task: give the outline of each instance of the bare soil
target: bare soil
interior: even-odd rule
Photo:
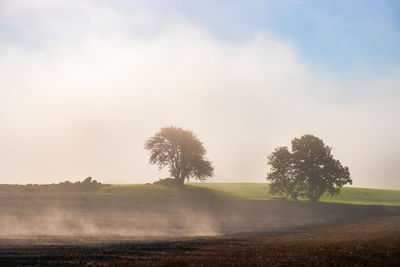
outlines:
[[[26,195],[22,196],[8,195],[0,196],[0,266],[205,266],[238,265],[255,266],[400,266],[400,211],[399,207],[363,206],[282,201],[265,201],[231,200],[216,198],[208,198],[140,199],[129,197],[82,195]]]

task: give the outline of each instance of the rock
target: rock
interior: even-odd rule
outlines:
[[[178,185],[175,179],[173,178],[166,178],[164,179],[158,179],[160,180],[153,183],[153,184],[157,185],[172,186],[178,186]]]

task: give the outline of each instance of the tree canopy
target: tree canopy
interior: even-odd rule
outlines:
[[[168,166],[171,177],[174,177],[178,185],[183,185],[186,178],[187,179],[194,178],[202,181],[209,177],[213,176],[214,169],[211,162],[205,158],[206,150],[201,142],[193,132],[177,127],[172,126],[161,128],[161,130],[147,140],[145,144],[145,149],[150,150],[150,164],[154,164],[159,165],[159,169]]]
[[[326,192],[332,195],[338,194],[342,186],[346,184],[352,184],[348,167],[342,165],[339,160],[334,159],[331,153],[331,147],[325,145],[322,140],[312,135],[303,135],[303,137],[292,139],[292,152],[289,151],[287,147],[277,147],[268,157],[268,164],[271,166],[270,171],[267,175],[267,179],[271,184],[271,192],[283,194],[289,196],[295,200],[300,196],[309,198],[312,201],[317,201]]]

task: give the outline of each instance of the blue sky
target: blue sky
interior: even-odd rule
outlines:
[[[216,165],[214,182],[264,182],[267,170],[266,157],[276,146],[289,145],[292,138],[308,133],[318,136],[333,148],[333,154],[349,167],[356,187],[400,188],[400,138],[400,125],[397,120],[400,113],[400,1],[237,1],[137,0],[133,1],[89,0],[1,0],[0,8],[0,183],[50,183],[65,179],[76,180],[89,176],[108,183],[134,183],[149,182],[169,174],[147,163],[148,154],[143,148],[144,141],[161,127],[171,124],[192,130],[204,141],[210,158]]]
[[[400,2],[395,0],[382,0],[322,1],[312,0],[308,1],[296,0],[291,1],[229,0],[214,1],[210,0],[198,1],[173,1],[157,0],[153,1],[92,1],[124,10],[135,10],[139,9],[157,13],[160,17],[160,24],[183,21],[201,26],[216,38],[231,42],[245,42],[258,32],[268,32],[293,45],[301,57],[311,64],[315,64],[319,67],[343,75],[349,72],[354,73],[360,72],[363,76],[370,71],[377,72],[384,72],[399,66],[400,54]],[[6,20],[2,20],[0,25],[2,32],[0,38],[1,42],[25,42],[33,46],[38,45],[23,38],[18,30],[9,25]]]
[[[183,7],[184,13],[194,17],[200,23],[206,25],[208,29],[216,35],[232,41],[240,41],[247,38],[257,31],[266,31],[271,32],[283,39],[293,43],[304,58],[310,61],[338,71],[342,69],[348,70],[358,65],[366,65],[375,71],[393,67],[398,65],[400,57],[400,5],[399,1],[264,1],[225,1],[214,9],[195,6]]]
[[[385,71],[399,66],[400,58],[400,1],[264,1],[252,0],[250,1],[199,1],[197,5],[190,1],[180,1],[176,8],[177,12],[190,21],[203,25],[215,36],[231,42],[240,42],[250,38],[255,32],[266,31],[292,43],[303,58],[311,64],[316,64],[328,70],[342,74],[356,71],[361,66],[367,71]]]

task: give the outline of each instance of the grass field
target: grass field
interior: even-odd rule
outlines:
[[[373,189],[359,188],[345,187],[347,188],[342,188],[340,194],[331,198],[329,195],[324,195],[320,200],[326,202],[345,203],[357,204],[372,205],[381,205],[396,206],[400,206],[400,190],[393,190]]]
[[[400,190],[390,190],[376,189],[358,188],[346,187],[341,189],[340,194],[332,197],[326,194],[321,197],[320,201],[325,202],[354,204],[369,205],[379,205],[400,206]],[[241,198],[250,199],[268,200],[278,196],[271,195],[269,192],[269,188],[268,184],[260,183],[197,183],[193,185],[231,193],[233,195]]]
[[[192,183],[185,185],[184,189],[154,185],[112,185],[101,188],[97,193],[104,194],[115,195],[156,197],[161,196],[174,196],[215,197],[221,197],[236,198],[258,200],[269,200],[280,197],[269,193],[269,186],[265,183]],[[341,189],[341,194],[331,197],[327,194],[321,197],[320,201],[323,202],[368,205],[377,205],[400,206],[400,190],[394,190],[372,189],[346,187]]]
[[[194,198],[199,197],[199,198],[222,197],[235,198],[237,197],[234,192],[232,192],[225,190],[218,190],[211,188],[206,187],[202,187],[195,185],[185,185],[183,188],[179,187],[171,187],[159,185],[145,184],[134,184],[130,185],[111,185],[105,186],[101,188],[97,191],[98,194],[107,195],[117,195],[122,196],[151,198],[166,197],[190,197]]]

